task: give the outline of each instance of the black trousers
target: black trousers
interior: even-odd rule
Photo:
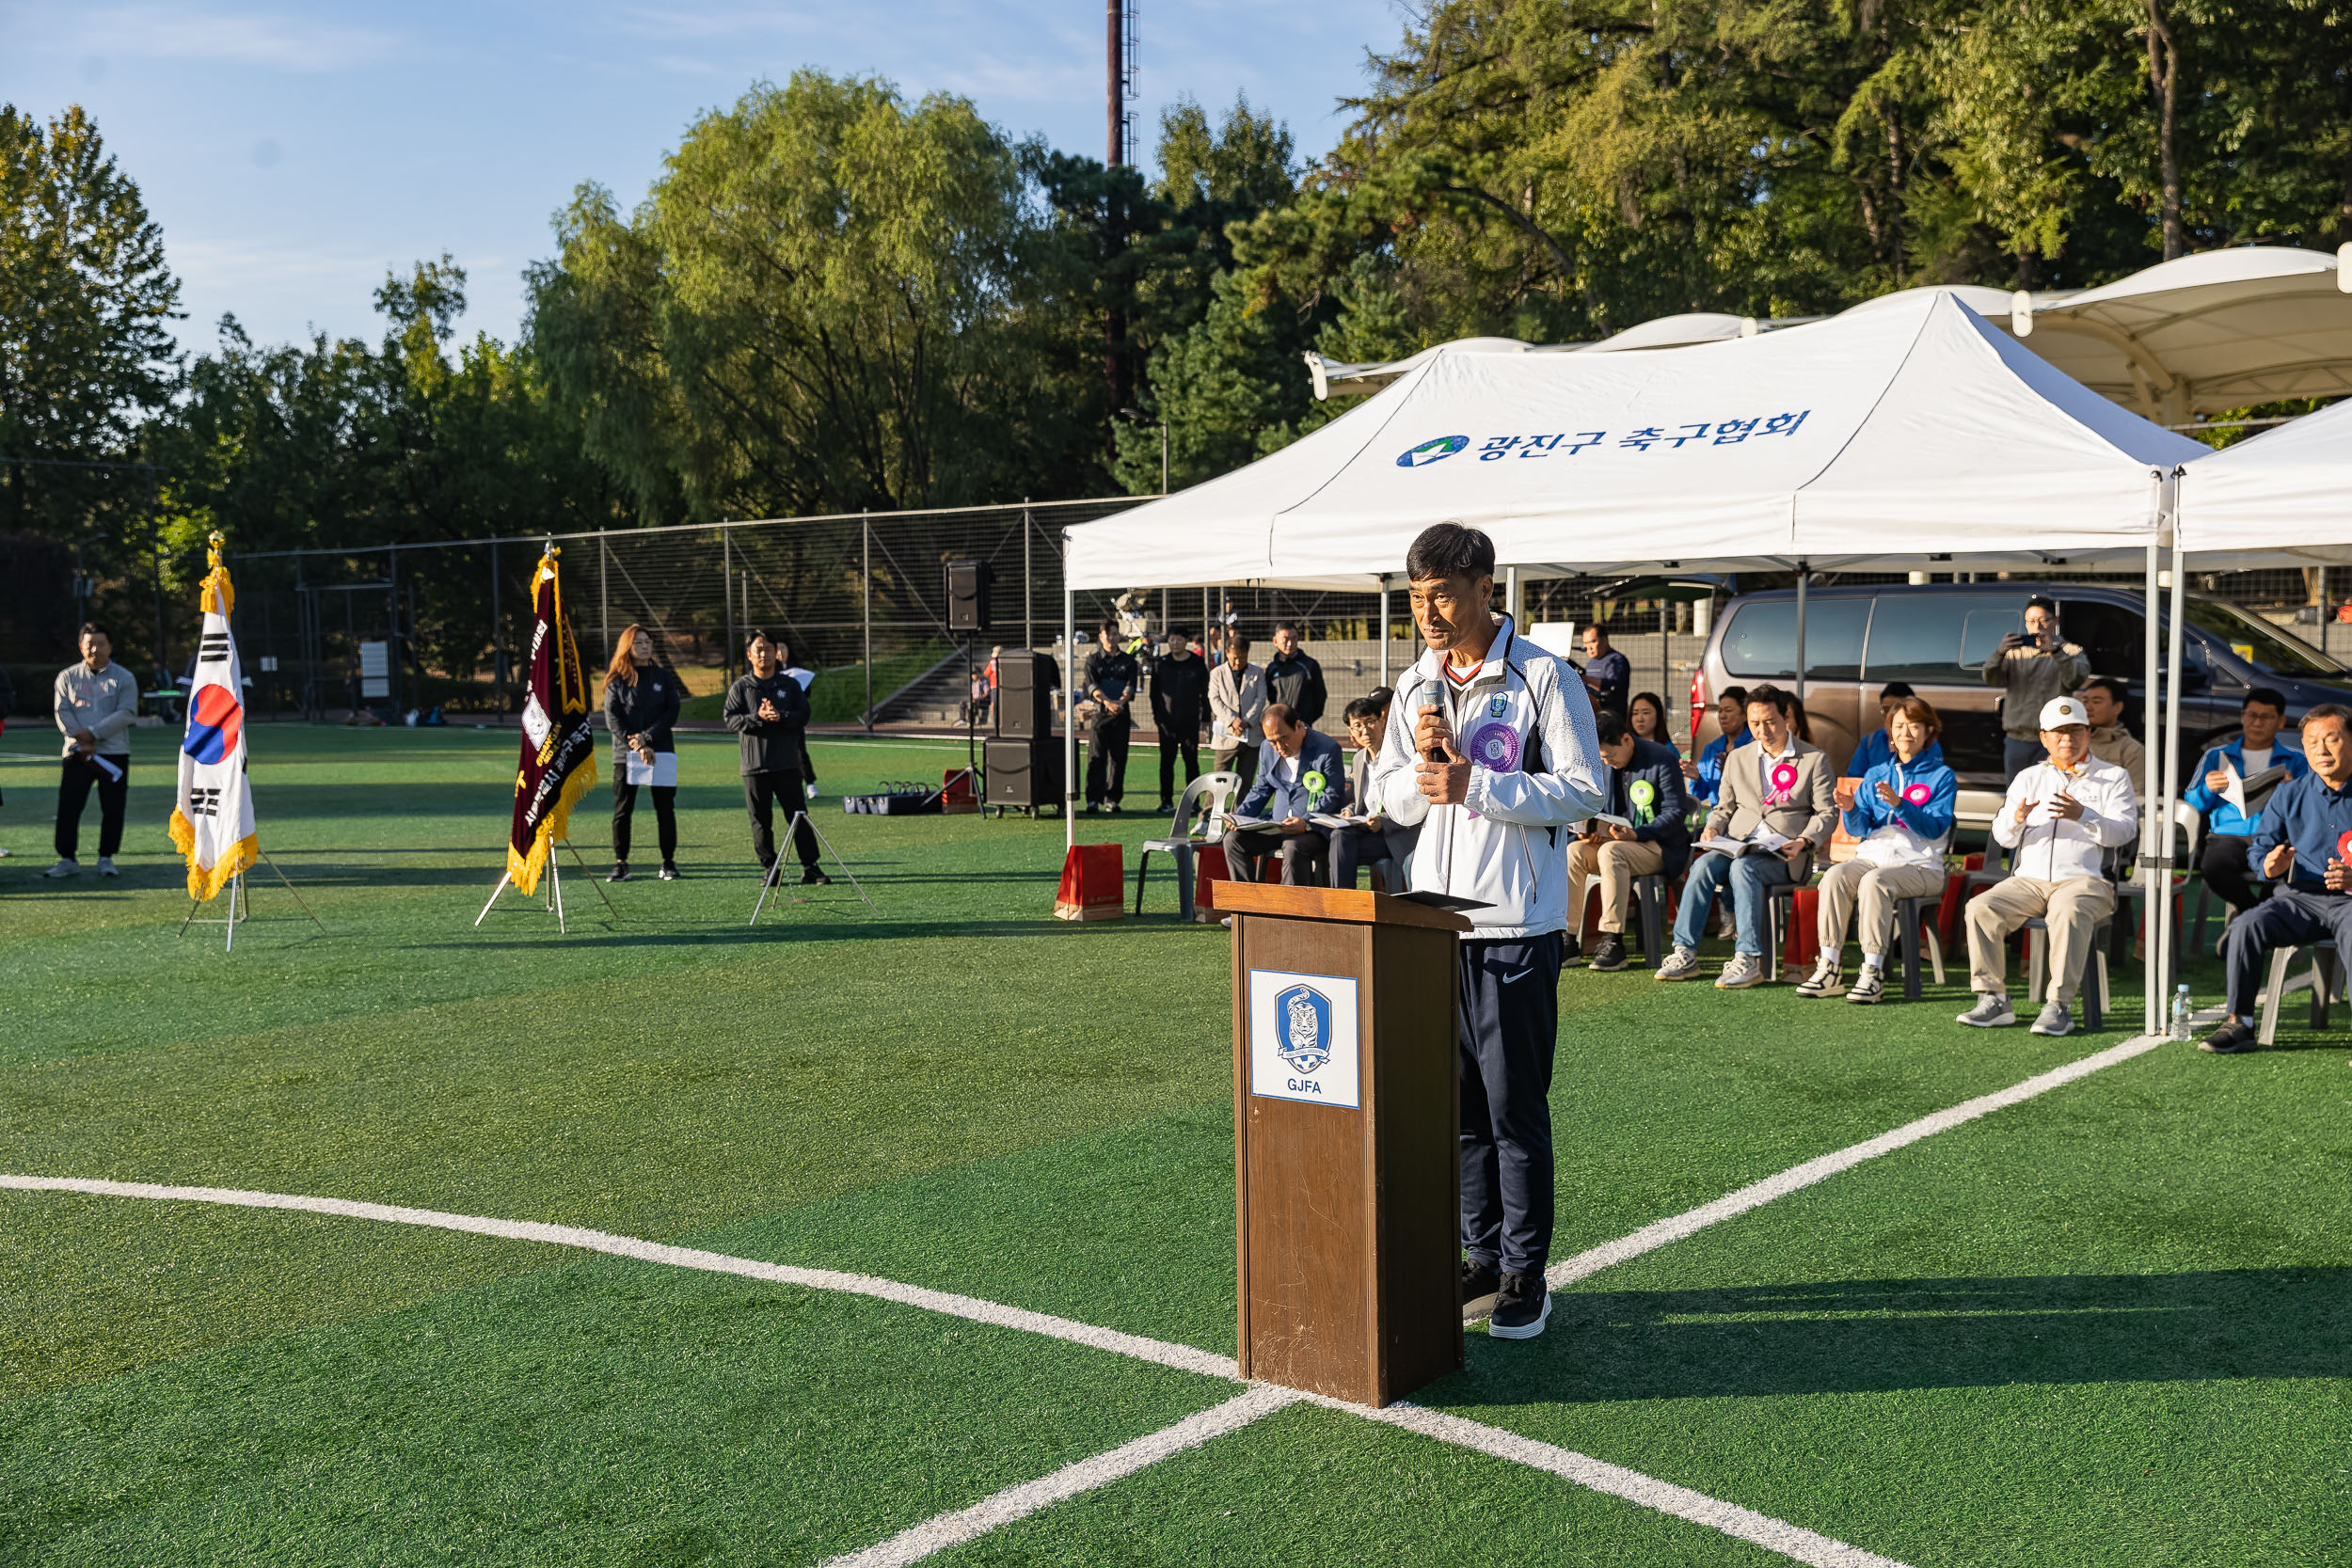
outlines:
[[[2340,961],[2352,961],[2352,895],[2280,887],[2271,896],[2236,919],[2228,928],[2223,949],[2229,1010],[2236,1017],[2254,1020],[2269,956],[2278,946],[2303,945],[2327,938],[2338,943]]]
[[[2200,869],[2213,891],[2235,911],[2245,911],[2263,900],[2247,863],[2251,838],[2238,835],[2216,834],[2206,840],[2200,853]]]
[[[1240,782],[1236,800],[1246,797],[1253,785],[1258,765],[1258,750],[1251,746],[1245,746],[1232,751],[1215,752],[1212,757],[1217,770],[1236,772]]]
[[[1282,885],[1313,886],[1324,885],[1328,853],[1328,830],[1311,826],[1302,833],[1283,837],[1272,850],[1279,862],[1279,880]],[[1246,882],[1256,882],[1255,863],[1257,855],[1270,851],[1265,834],[1246,835],[1236,829],[1226,833],[1221,842],[1231,879]]]
[[[1179,732],[1164,727],[1159,733],[1159,785],[1162,809],[1171,809],[1175,798],[1174,774],[1179,752],[1182,758],[1186,784],[1198,779],[1200,771],[1199,764],[1199,744],[1196,732]]]
[[[1134,725],[1132,720],[1123,718],[1096,723],[1090,736],[1087,782],[1087,805],[1120,804],[1123,795],[1123,784]]]
[[[625,767],[620,768],[613,781],[612,844],[614,861],[626,863],[630,856],[632,812],[641,785],[627,782]],[[677,791],[675,786],[644,785],[651,795],[657,817],[659,846],[663,863],[675,860],[677,841],[675,801]]]
[[[764,872],[772,866],[778,855],[773,835],[773,814],[780,809],[788,822],[806,808],[802,777],[796,772],[755,771],[742,775],[747,810],[752,824],[754,851]],[[804,868],[814,868],[818,864],[818,847],[813,830],[804,819],[795,828],[793,847]]]
[[[1383,832],[1359,827],[1343,827],[1330,831],[1330,887],[1353,889],[1356,885],[1358,870],[1363,865],[1385,862],[1394,863],[1397,859]]]
[[[1540,1275],[1548,1260],[1554,1221],[1554,1166],[1549,1100],[1558,1024],[1557,986],[1563,949],[1560,932],[1530,938],[1465,941],[1460,944],[1458,1036],[1461,1105],[1461,1227],[1463,1250],[1474,1261],[1495,1263],[1505,1273]]]
[[[80,820],[93,784],[98,791],[101,812],[100,858],[112,858],[120,848],[125,824],[130,757],[126,754],[105,758],[122,771],[119,779],[110,779],[92,760],[79,756],[63,758],[55,831],[55,848],[61,859],[76,859]]]

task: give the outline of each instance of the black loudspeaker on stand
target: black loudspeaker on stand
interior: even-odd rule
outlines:
[[[1043,807],[1065,808],[1064,752],[1062,742],[1054,733],[1052,693],[1059,685],[1059,669],[1051,657],[1024,649],[1000,654],[993,716],[996,737],[987,743],[984,801],[999,816],[1008,808],[1034,815]]]

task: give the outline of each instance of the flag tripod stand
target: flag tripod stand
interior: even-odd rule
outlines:
[[[560,863],[551,852],[547,860],[547,884],[543,906],[544,911],[555,914],[559,923],[559,934],[567,934],[561,887]],[[621,921],[617,908],[598,884],[575,846],[566,838],[562,842],[564,848],[570,851],[592,887],[597,892],[616,925]],[[512,869],[502,875],[474,923],[476,928],[480,926],[500,895],[512,882]]]
[[[229,890],[230,901],[229,913],[219,917],[199,917],[198,911],[202,906],[200,901],[191,899],[191,908],[178,933],[183,937],[192,924],[221,924],[226,927],[224,951],[232,951],[235,927],[250,919],[250,894],[240,872],[232,875]],[[292,882],[265,851],[256,851],[301,907],[305,914],[324,935],[326,929]]]
[[[795,832],[798,826],[805,823],[824,849],[835,862],[870,911],[878,915],[880,911],[842,858],[814,823],[806,811],[796,812],[787,824],[779,843],[787,847],[795,842]],[[755,924],[771,891],[775,889],[785,863],[781,848],[764,876],[758,898],[748,925]]]

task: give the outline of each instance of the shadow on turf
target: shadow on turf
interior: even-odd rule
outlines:
[[[1719,1290],[1560,1293],[1545,1337],[1528,1345],[1470,1342],[1472,1370],[1430,1390],[1427,1397],[1447,1403],[1582,1403],[1697,1397],[1795,1395],[2016,1385],[2342,1376],[2352,1356],[2352,1267],[2314,1267],[2153,1275],[1853,1280]]]

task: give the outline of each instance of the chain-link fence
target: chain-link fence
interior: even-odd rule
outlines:
[[[691,717],[713,717],[752,627],[786,640],[796,661],[820,673],[811,696],[820,723],[950,720],[965,696],[966,668],[999,644],[1054,648],[1061,631],[1061,531],[1139,504],[1136,498],[932,511],[760,520],[558,535],[566,609],[587,660],[601,670],[626,626],[640,625],[688,687]],[[339,719],[359,710],[392,719],[415,709],[481,719],[516,712],[541,535],[285,553],[229,554],[238,587],[237,627],[255,719]],[[1403,592],[1389,595],[1384,665],[1380,594],[1238,587],[1136,590],[1122,607],[1153,632],[1231,626],[1264,645],[1276,624],[1294,621],[1326,671],[1333,720],[1347,701],[1401,673],[1419,650]],[[1552,577],[1519,585],[1526,623],[1604,624],[1633,665],[1634,684],[1677,705],[1707,641],[1708,604],[1657,594],[1654,582]],[[2352,625],[2335,622],[2333,605],[2352,589],[2352,573],[2276,569],[2199,576],[2195,587],[2265,613],[2332,653],[2352,657]],[[990,632],[950,630],[945,566],[961,560],[986,562],[993,577]],[[72,648],[34,648],[13,633],[6,649],[21,715],[45,713],[52,676]],[[194,595],[172,594],[168,643],[182,671],[193,648]],[[1116,591],[1079,595],[1079,637],[1121,610]],[[1783,575],[1739,578],[1739,589],[1788,585]]]

